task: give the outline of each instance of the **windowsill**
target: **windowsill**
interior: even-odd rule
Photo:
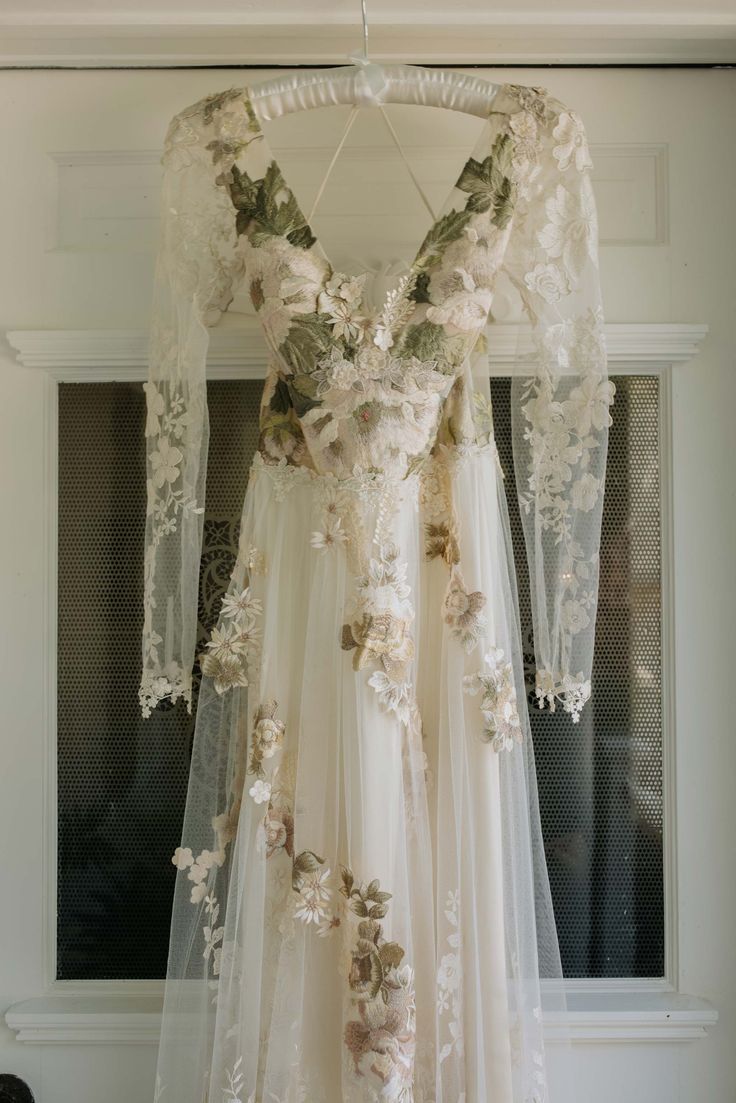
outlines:
[[[590,992],[574,991],[567,996],[568,1009],[565,1014],[551,1013],[545,1017],[545,1035],[549,1043],[568,1038],[576,1043],[621,1044],[637,1042],[681,1043],[702,1037],[718,1021],[718,1012],[705,1000],[675,992]],[[5,1016],[8,1027],[15,1032],[18,1041],[39,1044],[157,1044],[160,1029],[161,995],[131,994],[52,994],[20,1002],[9,1008]]]

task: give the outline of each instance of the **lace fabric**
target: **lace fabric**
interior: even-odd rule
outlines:
[[[184,698],[190,711],[197,614],[197,585],[203,526],[208,437],[205,371],[210,327],[216,323],[232,301],[245,270],[241,244],[233,218],[231,200],[216,181],[212,154],[204,142],[207,124],[200,112],[183,113],[171,120],[165,140],[160,208],[160,229],[155,266],[148,359],[146,443],[147,447],[147,488],[142,675],[139,695],[144,717],[160,700]]]
[[[532,353],[519,350],[520,373],[514,380],[515,464],[530,567],[540,704],[560,703],[576,718],[589,694],[606,437],[613,390],[606,377],[589,153],[580,119],[544,90],[504,84],[497,93],[479,138],[403,278],[375,311],[364,302],[365,278],[336,272],[271,153],[245,87],[210,96],[178,114],[167,132],[147,406],[148,510],[141,703],[146,714],[163,698],[190,700],[207,443],[205,371],[208,332],[245,279],[271,353],[261,406],[259,446],[244,499],[238,559],[217,626],[200,658],[203,674],[177,880],[159,1070],[159,1096],[187,1103],[306,1099],[363,1103],[546,1102],[547,1094],[539,975],[561,976],[540,828],[504,487],[494,443],[485,336],[498,280],[508,278],[519,293],[532,330]]]
[[[469,350],[472,335],[487,322],[496,277],[506,275],[520,294],[533,334],[532,365],[513,381],[514,451],[531,578],[539,703],[560,701],[576,720],[590,690],[605,457],[613,387],[607,378],[597,254],[597,224],[589,171],[592,165],[580,118],[544,90],[505,84],[497,93],[490,116],[487,157],[468,160],[458,183],[468,204],[462,213],[451,208],[427,236],[422,279],[431,274],[428,312],[453,327],[457,360]],[[244,89],[231,89],[186,108],[170,123],[165,142],[160,239],[155,277],[148,391],[148,509],[141,702],[145,715],[162,698],[190,700],[207,442],[205,373],[209,329],[228,306],[250,262],[250,285],[279,281],[279,255],[266,255],[268,269],[257,272],[263,257],[252,250],[243,198],[234,194],[233,173],[253,179],[271,170],[274,188],[283,184]],[[287,239],[312,238],[291,275],[300,282],[299,294],[271,295],[263,313],[277,357],[285,327],[312,304],[333,273],[290,192],[288,201],[274,208]],[[462,238],[453,236],[460,215],[489,212],[500,232],[489,246],[466,224]],[[298,452],[298,436],[281,418],[275,432]],[[342,311],[349,305],[342,290],[327,307]],[[379,321],[387,335],[396,320],[388,309]],[[406,287],[394,299],[395,311],[406,303]]]

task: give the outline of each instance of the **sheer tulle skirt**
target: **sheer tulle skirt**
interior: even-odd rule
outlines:
[[[188,802],[178,863],[157,1088],[161,1103],[363,1103],[391,1100],[418,1103],[536,1103],[547,1099],[539,975],[560,976],[557,944],[541,840],[503,486],[492,445],[448,462],[462,579],[475,604],[446,605],[450,570],[441,555],[429,560],[417,479],[343,487],[301,469],[272,468],[256,458],[244,505],[240,552],[220,630],[199,698]],[[383,601],[410,610],[408,673],[415,697],[407,704],[382,697],[380,642],[345,636],[359,576],[370,572]],[[245,629],[224,672],[214,669],[234,623]],[[395,587],[369,563],[392,546]],[[331,508],[344,519],[337,529],[324,525]]]

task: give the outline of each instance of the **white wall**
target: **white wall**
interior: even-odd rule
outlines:
[[[736,623],[734,450],[736,395],[733,330],[735,274],[733,194],[736,160],[732,131],[736,74],[732,71],[504,70],[499,79],[545,85],[583,114],[594,151],[622,147],[627,155],[661,145],[659,201],[669,200],[669,239],[656,244],[619,244],[603,247],[604,302],[610,322],[704,322],[710,333],[698,360],[673,370],[679,941],[680,987],[713,1003],[722,1019],[706,1038],[681,1046],[663,1044],[575,1046],[576,1098],[561,1103],[728,1103],[736,1099],[736,885],[732,841],[736,833],[736,742],[733,717],[732,625]],[[78,221],[72,204],[60,208],[61,233],[73,246],[60,252],[47,249],[57,225],[49,151],[159,150],[169,116],[205,93],[248,82],[248,73],[225,71],[8,71],[0,73],[4,169],[0,179],[0,330],[146,327],[152,256],[119,237],[120,224]],[[0,698],[4,703],[0,734],[0,1010],[43,991],[43,874],[44,666],[48,628],[43,619],[44,463],[44,379],[40,372],[17,367],[8,349],[2,359],[0,415],[0,611]],[[26,1078],[42,1103],[149,1103],[155,1047],[22,1045],[0,1024],[0,1069]],[[336,129],[312,115],[271,124],[280,141],[327,146]],[[132,194],[127,181],[156,182],[155,166],[120,170],[121,194],[150,214],[145,188]],[[100,233],[110,246],[85,252],[73,243]],[[628,212],[605,209],[605,221],[612,229]],[[95,190],[81,209],[89,214],[105,197]],[[616,193],[603,180],[598,186],[607,204]],[[442,126],[419,127],[443,143]],[[468,144],[453,131],[446,139],[463,150]]]

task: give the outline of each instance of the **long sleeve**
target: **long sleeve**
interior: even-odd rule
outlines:
[[[533,368],[524,365],[511,384],[514,462],[529,568],[536,664],[536,695],[540,706],[554,708],[558,701],[576,722],[590,693],[598,585],[600,533],[608,431],[614,386],[608,380],[598,262],[598,236],[596,210],[589,171],[592,166],[583,125],[576,114],[548,95],[535,100],[530,89],[529,107],[512,120],[512,128],[538,140],[529,142],[524,186],[520,190],[505,260],[505,271],[520,295],[531,328]]]
[[[156,256],[148,356],[146,440],[147,507],[145,538],[142,673],[139,695],[143,716],[148,716],[159,700],[183,698],[191,710],[192,674],[197,632],[199,567],[202,541],[208,434],[205,370],[210,328],[230,303],[243,270],[233,206],[226,189],[218,181],[217,113],[210,97],[181,112],[169,123],[162,158],[163,176],[160,204],[161,223]]]

